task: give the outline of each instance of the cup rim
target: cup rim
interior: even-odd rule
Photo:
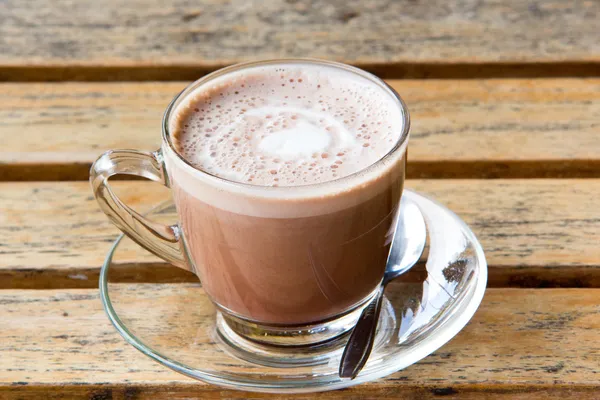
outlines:
[[[162,120],[162,139],[163,145],[187,171],[218,184],[240,189],[267,191],[273,194],[278,193],[289,193],[298,190],[316,189],[325,188],[345,183],[376,169],[387,161],[404,148],[409,139],[410,121],[410,115],[406,104],[397,91],[382,79],[364,70],[344,63],[314,58],[278,58],[267,60],[244,62],[225,67],[201,77],[188,85],[174,97],[165,110]],[[290,186],[267,186],[237,181],[221,177],[195,167],[176,150],[171,139],[169,128],[169,120],[178,102],[203,85],[219,77],[232,72],[259,66],[286,63],[306,63],[316,65],[322,65],[345,70],[363,77],[379,85],[392,96],[400,110],[402,121],[402,131],[393,147],[383,156],[373,163],[362,169],[346,176],[323,182]]]

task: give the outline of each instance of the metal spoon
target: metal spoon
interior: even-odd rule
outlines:
[[[424,249],[426,241],[426,226],[422,215],[418,207],[408,199],[402,199],[391,246],[382,283],[378,291],[372,300],[363,311],[352,332],[341,359],[339,371],[339,377],[354,379],[366,363],[372,349],[381,308],[385,286],[392,280],[403,274],[417,263]]]

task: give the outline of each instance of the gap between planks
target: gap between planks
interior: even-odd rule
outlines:
[[[504,78],[563,78],[576,77],[580,78],[600,76],[600,62],[557,61],[555,62],[498,62],[466,63],[462,62],[448,63],[416,63],[402,62],[380,63],[353,63],[353,65],[372,73],[383,79],[477,79]],[[231,64],[199,64],[193,65],[150,64],[146,65],[50,65],[0,65],[0,82],[120,82],[171,81],[194,80]]]
[[[588,385],[556,384],[549,386],[540,385],[491,383],[483,385],[456,384],[451,386],[436,385],[425,386],[418,384],[407,384],[400,387],[376,381],[345,389],[327,392],[288,395],[247,392],[216,387],[194,382],[187,382],[183,384],[179,382],[168,385],[131,383],[122,385],[107,383],[97,385],[79,384],[53,384],[44,385],[15,382],[10,386],[0,387],[0,399],[9,400],[79,400],[84,398],[94,400],[155,400],[159,399],[178,400],[205,399],[223,400],[269,399],[286,400],[312,400],[316,399],[337,400],[387,399],[392,400],[405,399],[418,400],[435,399],[488,400],[492,398],[496,400],[564,400],[569,398],[597,400],[598,386],[593,384]]]
[[[597,267],[576,267],[569,265],[539,266],[513,267],[489,265],[487,288],[600,288],[600,273]],[[44,269],[18,267],[6,270],[0,270],[0,290],[15,289],[32,289],[36,290],[55,289],[85,289],[98,288],[100,271],[100,267],[85,268],[57,269],[50,266]],[[115,263],[111,270],[110,283],[193,283],[198,282],[198,278],[193,274],[164,262],[154,262],[124,263]],[[421,262],[400,278],[404,282],[421,282],[426,275],[424,264]]]
[[[600,159],[584,160],[524,160],[486,161],[482,160],[464,161],[445,160],[441,161],[422,161],[409,159],[406,175],[408,179],[532,179],[543,178],[547,179],[574,178],[600,178]],[[81,181],[88,180],[91,162],[68,162],[36,163],[22,162],[18,164],[0,164],[0,182],[20,182]],[[139,180],[143,178],[129,176],[112,178],[120,180]]]

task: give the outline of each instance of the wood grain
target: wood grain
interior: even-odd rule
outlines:
[[[600,356],[596,333],[600,326],[597,289],[489,289],[475,317],[457,337],[432,355],[405,370],[375,382],[349,389],[321,394],[323,398],[431,398],[445,395],[449,398],[480,399],[495,395],[502,399],[555,399],[570,395],[579,398],[594,398],[599,379],[597,372]],[[122,339],[110,324],[102,309],[96,290],[73,289],[45,291],[0,290],[0,319],[4,322],[0,334],[0,399],[35,398],[43,393],[48,399],[86,397],[95,399],[202,398],[244,398],[283,397],[230,391],[197,382],[168,370],[137,352]],[[151,290],[141,289],[130,293],[128,307],[144,307],[146,319],[158,318],[160,310],[142,306],[149,297],[164,297],[167,306],[177,285],[153,285]]]
[[[596,243],[600,233],[600,219],[597,215],[597,199],[600,195],[600,180],[408,180],[407,186],[434,197],[464,218],[481,240],[490,266],[490,286],[556,287],[600,287],[600,249]],[[0,288],[25,288],[96,287],[99,269],[117,233],[99,209],[86,182],[57,183],[0,183],[0,255]],[[129,241],[115,261],[121,264],[120,281],[195,281],[192,275],[164,264]],[[116,182],[115,187],[125,202],[140,210],[147,210],[150,206],[168,198],[168,191],[159,185],[145,182]],[[162,219],[175,223],[175,217],[163,214]]]
[[[350,1],[298,0],[279,0],[257,3],[240,0],[204,0],[200,2],[177,0],[166,5],[158,1],[136,0],[121,2],[115,0],[95,1],[31,1],[7,0],[0,3],[0,80],[39,80],[190,79],[221,66],[240,61],[284,57],[321,57],[356,64],[390,77],[414,77],[521,76],[598,74],[600,59],[600,3],[588,0],[535,2],[519,0],[405,2],[389,0]]]
[[[477,80],[389,81],[408,103],[412,119],[408,176],[414,178],[503,178],[562,177],[600,177],[600,141],[597,136],[600,125],[600,79],[538,79],[534,80]],[[101,84],[78,83],[56,84],[0,84],[0,139],[3,145],[0,151],[0,180],[87,180],[90,164],[102,151],[113,148],[132,148],[154,150],[160,146],[160,120],[168,103],[186,84],[180,83],[123,83]]]

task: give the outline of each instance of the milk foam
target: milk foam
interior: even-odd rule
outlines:
[[[356,74],[336,68],[306,64],[280,64],[256,67],[225,75],[200,87],[178,106],[170,126],[176,150],[196,168],[233,181],[266,186],[297,186],[334,180],[357,172],[376,162],[393,148],[403,130],[401,110],[390,94],[383,88]]]

